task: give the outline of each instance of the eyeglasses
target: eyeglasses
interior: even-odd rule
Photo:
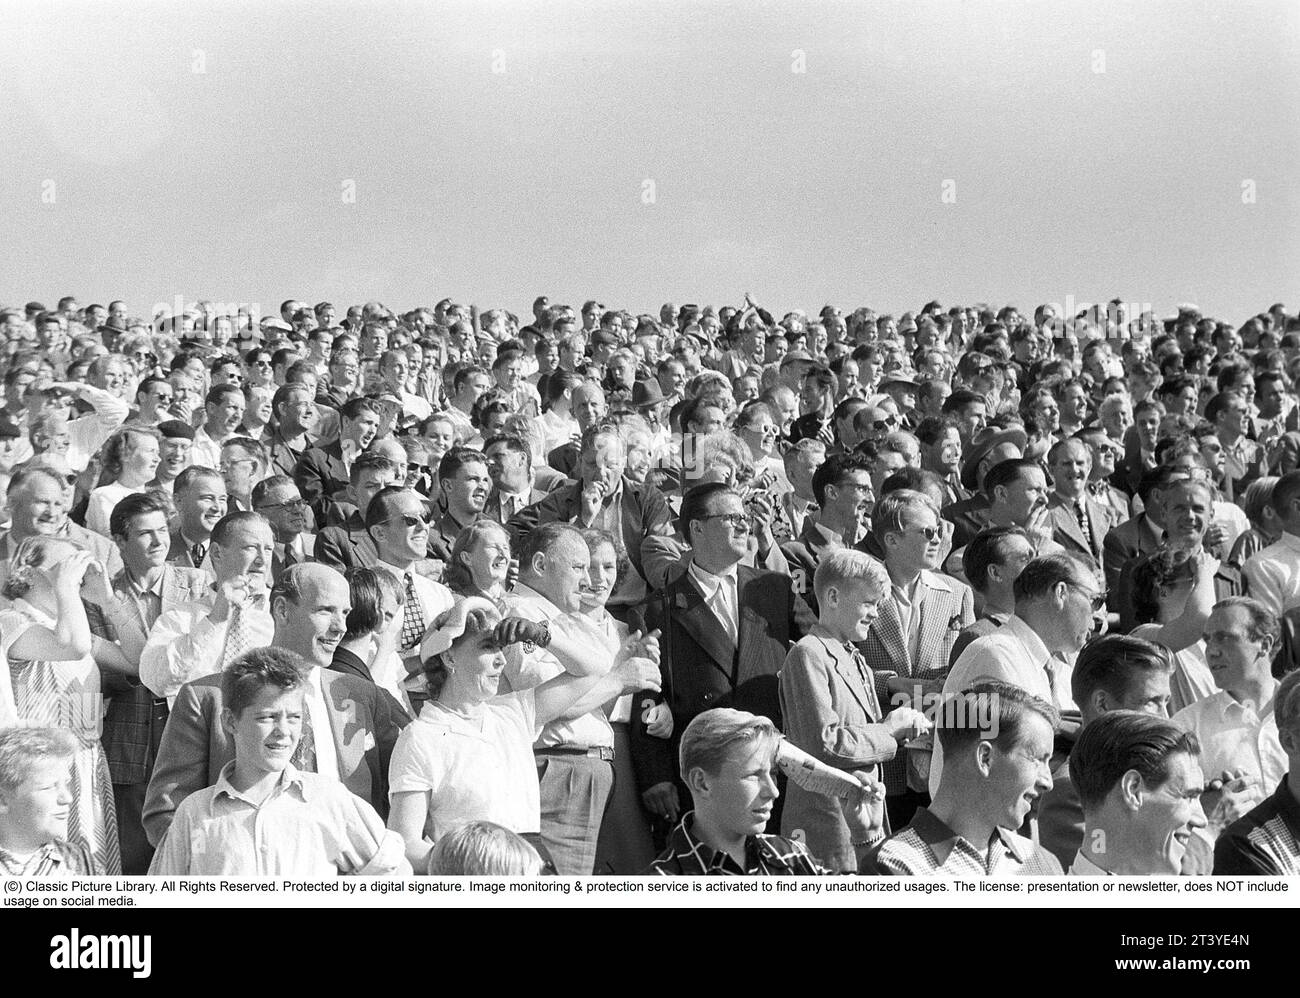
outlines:
[[[399,519],[406,528],[412,529],[418,526],[428,526],[423,517],[409,514],[400,514],[389,521],[392,522]]]
[[[933,527],[926,526],[913,528],[916,533],[923,535],[928,542],[932,542],[942,537],[943,532],[941,528],[937,526]]]
[[[749,523],[749,516],[744,513],[726,513],[722,514],[711,514],[698,518],[704,520],[711,520],[715,519],[723,521],[732,528],[747,527]]]
[[[300,510],[308,507],[309,504],[302,498],[295,499],[277,503],[264,504],[258,507],[260,509],[273,509],[280,508],[294,510]]]
[[[1089,597],[1091,605],[1091,610],[1095,613],[1100,611],[1106,604],[1108,595],[1108,591],[1104,590],[1094,595],[1089,595],[1089,590],[1076,584],[1066,582],[1067,586]]]
[[[897,426],[899,421],[897,417],[890,417],[884,420],[877,420],[873,421],[872,426],[874,430],[879,431],[889,429]]]

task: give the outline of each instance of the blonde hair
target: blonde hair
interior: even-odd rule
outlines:
[[[48,548],[52,545],[64,545],[77,549],[77,545],[65,539],[41,535],[27,537],[18,546],[11,556],[8,565],[8,575],[0,592],[6,599],[13,600],[25,597],[31,591],[33,570],[46,566],[48,560]]]
[[[882,594],[889,589],[889,577],[885,568],[880,562],[865,553],[849,548],[836,548],[823,554],[816,568],[813,580],[814,593],[819,604],[824,605],[826,592],[832,587],[839,586],[850,580],[861,580],[869,584],[873,590]]]
[[[462,826],[442,836],[434,846],[429,856],[427,873],[431,876],[538,876],[542,871],[543,865],[540,855],[526,840],[512,831],[488,821],[475,821]]]

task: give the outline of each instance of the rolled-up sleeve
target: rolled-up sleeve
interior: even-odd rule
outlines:
[[[173,699],[183,683],[217,672],[226,630],[224,626],[214,625],[208,617],[206,608],[185,607],[168,611],[158,619],[140,656],[140,679],[157,696]]]

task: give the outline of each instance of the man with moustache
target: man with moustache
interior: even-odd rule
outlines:
[[[1087,492],[1092,467],[1092,458],[1087,445],[1081,440],[1071,438],[1058,441],[1048,452],[1048,461],[1053,480],[1054,490],[1048,501],[1048,513],[1053,529],[1053,539],[1069,553],[1084,560],[1096,572],[1100,574],[1103,538],[1113,524],[1113,517]]]

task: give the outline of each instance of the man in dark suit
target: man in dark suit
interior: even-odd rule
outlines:
[[[408,719],[395,716],[375,685],[329,669],[336,648],[345,632],[346,611],[350,604],[349,586],[340,574],[321,565],[303,564],[288,569],[271,594],[271,612],[275,626],[274,645],[300,654],[307,666],[303,741],[312,741],[314,760],[302,767],[336,774],[348,789],[373,805],[382,817],[387,814],[387,772],[389,759],[399,731]],[[180,802],[190,794],[214,783],[223,766],[235,757],[229,734],[222,723],[221,674],[213,674],[181,686],[170,714],[146,797],[143,820],[150,842],[156,845],[165,833]]]
[[[546,493],[533,487],[532,458],[526,441],[516,435],[500,435],[487,441],[484,450],[493,486],[482,513],[496,523],[507,524],[512,516],[529,506],[540,502],[546,497]]]
[[[273,396],[272,407],[278,421],[277,427],[271,434],[267,442],[269,465],[269,474],[293,476],[298,463],[313,444],[308,432],[309,425],[316,421],[316,409],[310,389],[303,384],[291,383],[280,387]]]
[[[342,572],[359,567],[371,567],[378,562],[377,549],[365,526],[364,511],[373,497],[385,487],[396,483],[398,470],[391,460],[382,454],[367,452],[357,456],[349,472],[350,483],[347,492],[339,495],[339,500],[331,504],[331,510],[338,513],[337,522],[331,523],[314,536],[313,555],[317,562]],[[345,504],[343,498],[352,500]]]
[[[681,522],[692,547],[690,567],[649,604],[646,625],[661,630],[663,698],[673,712],[674,734],[668,741],[648,735],[642,713],[653,701],[648,695],[637,699],[632,712],[632,750],[637,783],[650,814],[675,824],[686,799],[676,761],[681,732],[697,714],[714,707],[733,707],[766,716],[780,727],[778,676],[792,640],[798,639],[816,622],[804,601],[795,593],[789,576],[740,565],[748,549],[749,518],[740,496],[722,483],[709,483],[692,488],[683,499]],[[772,818],[779,828],[779,814]]]
[[[161,614],[200,599],[211,580],[205,571],[166,564],[169,540],[165,505],[147,494],[134,494],[119,502],[110,516],[110,531],[123,560],[124,568],[111,578],[101,602],[86,605],[93,634],[117,644],[125,661],[137,670],[137,676],[103,671],[109,702],[104,718],[101,738],[112,778],[124,874],[145,875],[153,853],[140,822],[146,791],[168,715],[167,699],[157,697],[138,680],[139,660],[151,628]]]
[[[560,488],[515,515],[507,525],[512,537],[512,546],[517,546],[521,538],[540,523],[553,522],[571,523],[580,528],[594,526],[609,530],[621,545],[636,572],[622,575],[606,607],[617,617],[645,600],[647,589],[646,578],[641,558],[641,545],[647,537],[658,534],[671,535],[671,513],[664,495],[652,485],[636,483],[624,478],[625,452],[621,438],[613,430],[594,427],[584,434],[578,480]]]
[[[396,652],[389,624],[403,612],[400,602],[401,586],[390,573],[370,568],[359,568],[348,571],[345,576],[350,588],[351,606],[346,621],[346,631],[335,652],[329,668],[335,671],[377,685],[372,667],[381,655],[392,655]],[[399,686],[393,690],[380,685],[380,693],[387,700],[395,716],[411,716],[411,710]]]
[[[1084,561],[1095,572],[1101,572],[1103,540],[1111,525],[1111,518],[1105,509],[1088,493],[1087,486],[1091,470],[1091,455],[1086,444],[1080,440],[1070,438],[1056,442],[1049,452],[1048,459],[1055,490],[1048,500],[1048,514],[1053,530],[1053,539],[1070,554]]]
[[[1137,557],[1154,553],[1160,546],[1164,528],[1163,505],[1163,492],[1174,473],[1171,466],[1163,466],[1144,472],[1136,491],[1143,504],[1144,511],[1112,528],[1103,539],[1103,566],[1108,590],[1114,594],[1117,590],[1120,573],[1125,565]],[[1112,605],[1112,610],[1117,610],[1118,606]]]
[[[488,463],[482,452],[472,448],[456,446],[450,449],[440,460],[438,470],[439,504],[440,512],[430,524],[428,543],[428,556],[449,565],[451,558],[451,549],[461,530],[482,516],[491,487]]]
[[[378,430],[381,418],[378,406],[372,400],[360,397],[348,400],[340,411],[340,438],[321,447],[313,447],[304,452],[294,468],[293,476],[302,496],[312,507],[319,519],[323,522],[326,502],[347,489],[350,480],[349,471],[352,462],[370,445]]]

